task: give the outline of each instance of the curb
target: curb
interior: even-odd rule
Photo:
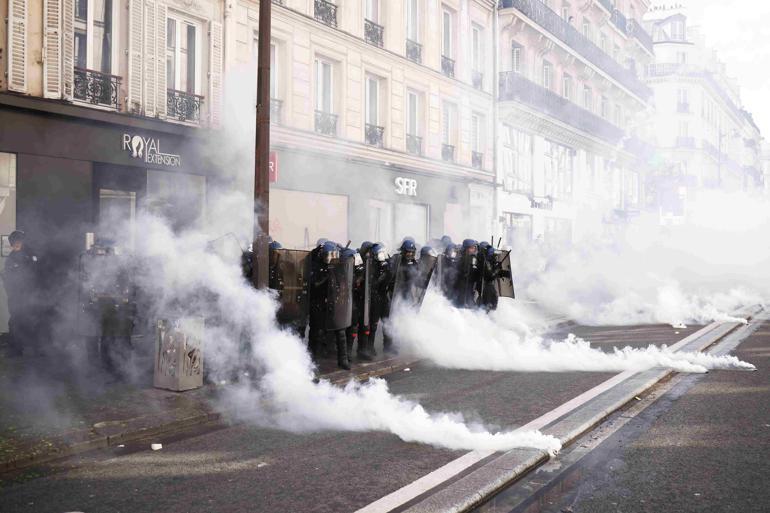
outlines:
[[[14,471],[99,449],[104,449],[128,442],[140,440],[144,438],[170,434],[208,423],[221,421],[227,418],[226,413],[216,412],[202,412],[198,414],[148,427],[141,428],[111,435],[100,435],[86,441],[70,443],[51,451],[27,454],[0,462],[0,474]],[[420,360],[391,358],[361,365],[358,372],[348,371],[336,371],[320,376],[336,385],[344,385],[351,381],[364,381],[371,378],[384,376],[404,369]],[[131,422],[131,418],[121,422]]]
[[[485,502],[550,459],[546,452],[533,449],[513,449],[457,479],[434,493],[430,490],[410,502],[407,508],[398,510],[407,513],[464,513],[479,507]],[[622,382],[546,426],[541,431],[559,438],[563,447],[569,446],[581,437],[661,381],[676,372],[668,369],[652,369],[635,373]],[[703,351],[721,341],[741,327],[743,323],[712,323],[704,333],[697,338],[681,340],[678,349],[693,351]],[[763,309],[753,307],[743,311],[741,316],[749,320]]]

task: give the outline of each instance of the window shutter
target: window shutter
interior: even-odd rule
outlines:
[[[151,117],[155,117],[157,112],[156,106],[157,94],[157,44],[156,38],[157,26],[157,6],[155,0],[145,0],[144,37],[144,91],[143,95],[144,101],[144,115]]]
[[[62,91],[62,68],[61,70],[62,57],[61,53],[62,47],[62,36],[61,32],[62,12],[62,0],[45,0],[43,5],[44,15],[43,23],[44,41],[43,53],[44,61],[43,73],[44,87],[43,93],[45,98],[60,98]]]
[[[74,8],[75,10],[74,0],[60,0],[62,11],[61,32],[62,36],[61,43],[61,66],[62,88],[62,97],[66,99],[72,99],[74,90]]]
[[[8,5],[8,89],[13,91],[27,93],[27,34],[26,30],[27,24],[28,5],[27,0],[9,0]]]
[[[167,40],[167,21],[168,9],[166,4],[162,2],[158,2],[157,7],[156,54],[157,63],[156,70],[156,109],[158,117],[165,118],[167,114],[167,99],[166,54]]]
[[[143,7],[142,0],[129,0],[129,18],[128,51],[129,55],[128,70],[128,104],[126,107],[129,112],[137,113],[141,113],[142,108],[143,64]]]
[[[222,92],[223,86],[222,82],[223,50],[223,28],[221,23],[211,21],[209,31],[210,41],[209,68],[210,66],[209,79],[209,102],[210,122],[212,126],[217,127],[221,126],[222,119]]]

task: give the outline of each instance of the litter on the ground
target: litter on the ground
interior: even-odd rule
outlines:
[[[162,448],[162,444],[158,443],[155,443],[151,444],[151,449],[154,451],[161,450]]]

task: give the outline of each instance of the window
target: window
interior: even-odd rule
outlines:
[[[583,20],[582,28],[582,32],[584,37],[590,41],[592,40],[592,31],[590,22],[586,19]]]
[[[593,96],[592,89],[588,86],[584,86],[583,93],[583,105],[586,110],[593,112],[594,108],[593,101]]]
[[[443,12],[442,35],[442,55],[449,58],[453,58],[453,14],[444,8]]]
[[[167,21],[167,49],[166,54],[167,88],[193,94],[200,94],[201,84],[199,73],[200,66],[199,59],[200,38],[201,32],[197,24],[178,16],[169,14]]]
[[[446,145],[454,145],[455,137],[456,111],[456,106],[450,102],[444,101],[442,111],[442,143]]]
[[[478,26],[473,24],[472,31],[472,69],[477,72],[481,72],[483,68],[483,30]]]
[[[543,65],[542,82],[542,86],[547,89],[551,89],[553,80],[553,69],[552,65],[548,62],[544,60]]]
[[[600,47],[603,52],[607,53],[608,49],[608,41],[607,37],[605,33],[601,33],[600,36]]]
[[[473,113],[471,120],[471,143],[472,151],[478,153],[483,153],[483,136],[484,120],[483,116],[477,113]]]
[[[567,22],[571,22],[570,9],[568,4],[564,4],[562,7],[561,14],[563,19]]]
[[[419,42],[419,8],[418,4],[419,0],[406,0],[407,4],[407,38],[412,41]]]
[[[557,199],[569,198],[572,193],[573,159],[574,151],[573,149],[551,141],[546,141],[545,162],[545,193],[552,198]]]
[[[617,104],[616,104],[615,108],[615,112],[614,116],[615,116],[614,122],[616,126],[623,126],[623,110],[621,105]]]
[[[562,91],[563,97],[571,101],[573,97],[573,86],[572,77],[568,74],[564,74],[563,77]]]
[[[613,53],[612,55],[614,60],[618,61],[619,63],[620,59],[620,48],[618,45],[614,45],[613,48]]]
[[[522,65],[522,46],[515,42],[512,42],[512,65],[511,70],[517,73],[521,73]]]
[[[420,132],[419,127],[419,98],[418,93],[411,91],[407,91],[407,118],[406,131],[407,135],[419,136]]]
[[[323,59],[316,59],[316,110],[326,113],[333,113],[333,68],[332,63]]]
[[[379,0],[365,0],[365,19],[366,19],[375,23],[379,23]]]
[[[503,180],[504,190],[511,192],[519,192],[528,193],[532,192],[533,176],[533,136],[508,125],[504,125],[502,131],[502,148],[501,163],[504,175]]]
[[[277,93],[277,83],[279,72],[277,68],[277,48],[275,43],[271,43],[270,48],[270,66],[271,70],[270,75],[270,98],[278,98]]]
[[[93,70],[103,73],[112,74],[113,66],[113,22],[116,12],[113,0],[76,0],[74,27],[74,51],[75,67]]]
[[[681,41],[685,40],[685,26],[684,21],[680,20],[674,20],[671,25],[671,29],[672,39],[677,41]]]
[[[0,234],[9,234],[17,229],[16,220],[17,179],[16,177],[17,171],[16,154],[0,152],[0,199]],[[0,301],[0,331],[7,332],[8,313],[7,308],[7,301]],[[4,265],[5,257],[0,254],[0,266]],[[5,286],[1,282],[0,287]]]
[[[678,104],[680,105],[684,105],[688,103],[688,91],[685,89],[678,89],[677,96]]]
[[[606,119],[609,115],[609,102],[607,97],[602,95],[601,97],[600,104],[600,116]]]
[[[532,216],[523,214],[504,212],[503,216],[505,220],[505,234],[506,244],[513,247],[519,247],[532,241]]]
[[[371,76],[367,76],[366,81],[366,96],[365,117],[367,125],[380,126],[379,109],[379,101],[380,97],[379,90],[380,81],[377,77]]]

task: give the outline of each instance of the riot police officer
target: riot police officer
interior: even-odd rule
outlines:
[[[348,359],[352,361],[352,353],[353,347],[357,342],[357,353],[359,358],[363,360],[371,360],[372,358],[368,353],[368,323],[364,315],[369,313],[369,308],[367,294],[367,266],[359,251],[347,249],[342,252],[347,259],[351,254],[354,261],[354,267],[352,297],[353,301],[352,310],[352,321],[350,326],[346,331],[347,351]]]
[[[368,353],[372,356],[376,356],[376,351],[374,345],[377,332],[380,320],[388,317],[390,312],[390,305],[391,297],[389,288],[392,274],[390,264],[390,260],[385,245],[378,242],[371,247],[370,251],[373,269],[372,274],[373,283],[371,288],[369,330],[367,344]]]
[[[457,291],[457,281],[459,273],[460,259],[460,252],[456,244],[450,243],[446,246],[441,259],[440,276],[441,291],[450,302],[455,303],[455,298]]]
[[[511,278],[511,273],[508,269],[503,269],[501,263],[497,257],[497,252],[493,246],[487,246],[485,251],[482,255],[482,271],[481,292],[479,298],[479,306],[487,311],[496,310],[499,300],[499,295],[497,286],[499,278]]]
[[[391,281],[389,286],[390,294],[391,307],[399,302],[410,304],[412,299],[411,295],[413,290],[413,285],[419,273],[418,264],[416,258],[416,245],[412,237],[405,237],[399,249],[399,254],[395,255],[391,258]],[[384,351],[388,354],[395,354],[396,352],[393,346],[392,338],[386,330],[384,333]]]
[[[9,320],[9,356],[22,356],[24,345],[36,346],[37,341],[35,326],[38,321],[36,317],[37,288],[38,272],[38,258],[25,243],[25,235],[23,231],[17,230],[10,234],[9,239],[12,251],[6,259],[3,275],[4,286],[8,300]]]
[[[279,259],[278,250],[282,249],[282,245],[277,241],[273,241],[269,243],[269,288],[278,291],[282,291],[284,283],[282,271],[279,264]]]
[[[456,280],[454,300],[455,306],[462,308],[475,308],[478,303],[478,297],[480,289],[481,269],[478,253],[478,243],[472,239],[465,239],[463,242],[458,275]]]
[[[321,346],[325,337],[324,325],[325,321],[325,307],[326,293],[325,284],[327,268],[323,263],[323,259],[321,254],[324,247],[329,241],[323,238],[318,240],[316,247],[310,253],[310,270],[308,282],[309,320],[308,347],[312,357],[316,362],[320,355]]]

